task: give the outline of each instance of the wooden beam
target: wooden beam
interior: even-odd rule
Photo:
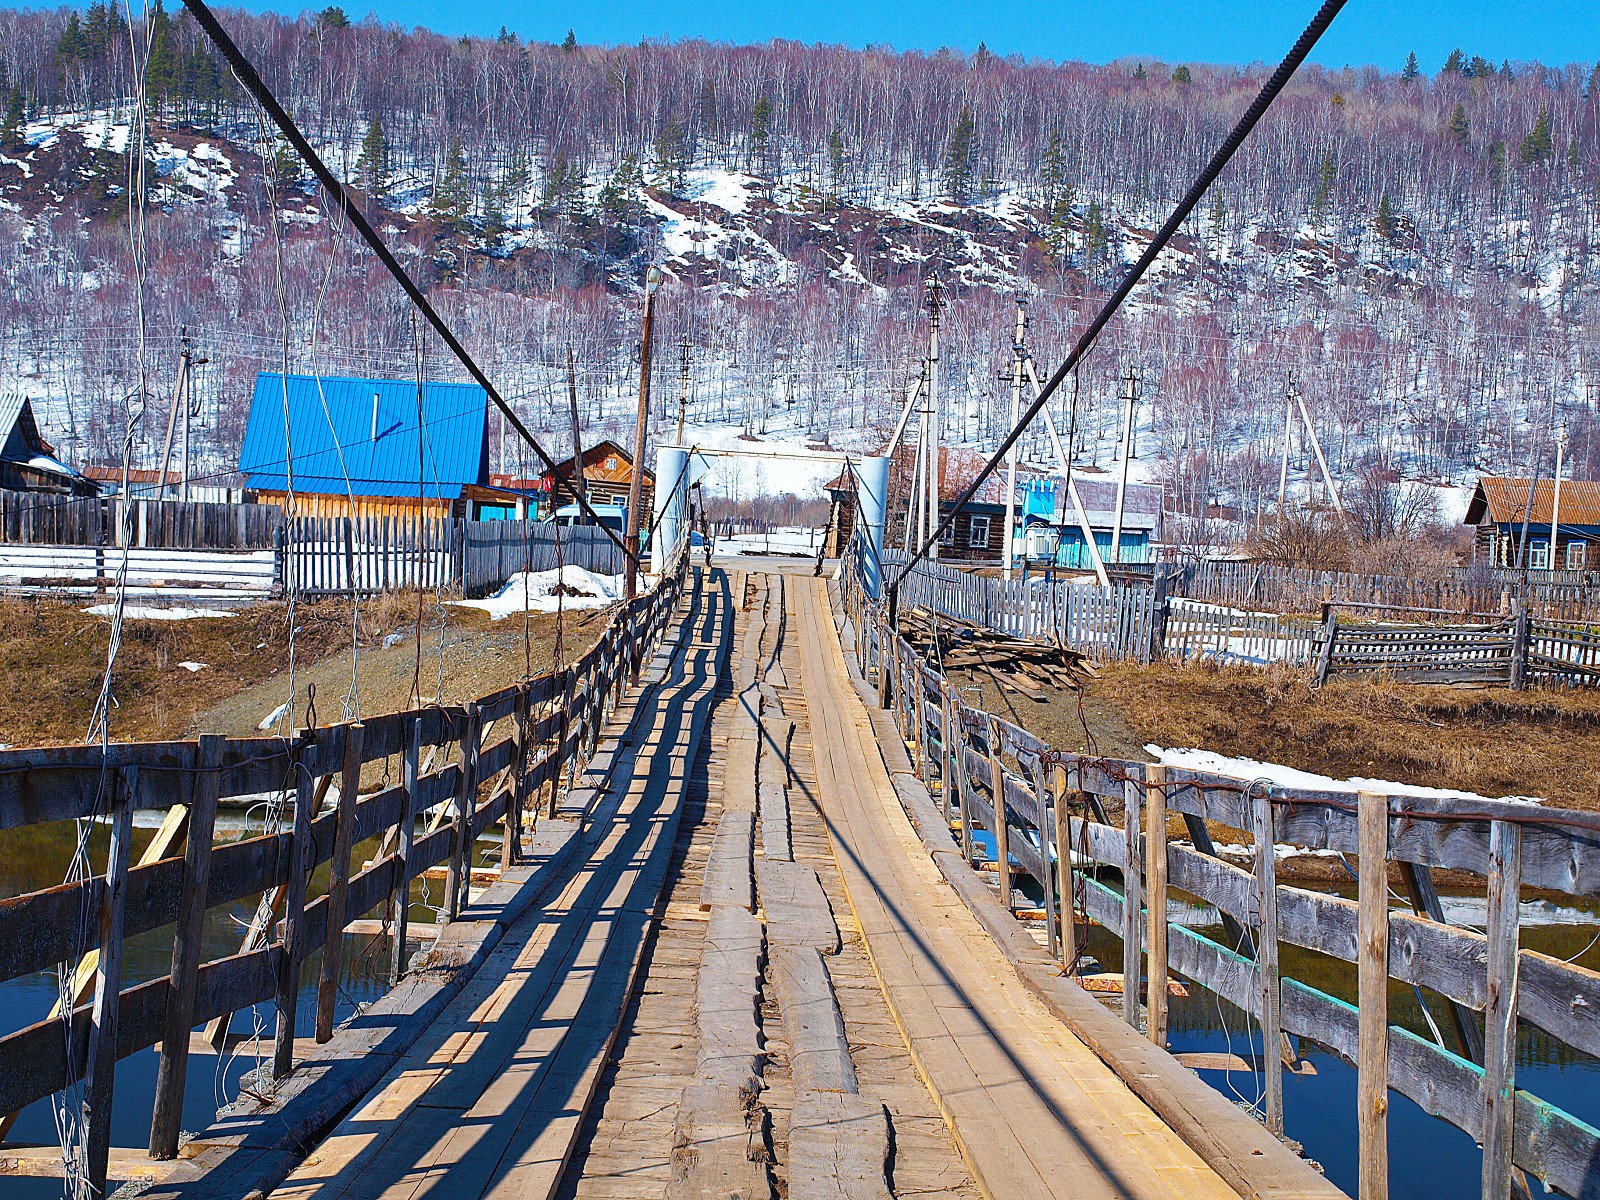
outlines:
[[[340,777],[338,805],[328,887],[326,934],[319,975],[315,1035],[316,1043],[326,1043],[332,1036],[339,979],[342,967],[343,931],[346,926],[346,905],[352,853],[355,816],[361,774],[364,727],[359,721],[347,726],[344,753]]]
[[[177,1156],[198,970],[203,957],[204,922],[224,738],[213,734],[200,737],[194,805],[189,815],[184,877],[170,966],[171,989],[168,994],[163,1041],[159,1061],[149,1147],[152,1158],[169,1159]]]
[[[1141,924],[1142,886],[1139,849],[1140,841],[1140,801],[1142,789],[1139,783],[1130,778],[1123,783],[1125,856],[1123,865],[1124,895],[1122,928],[1123,948],[1123,972],[1125,980],[1139,981],[1141,975]],[[1123,1018],[1129,1024],[1137,1029],[1139,1004],[1139,986],[1124,986],[1123,997]]]
[[[404,973],[406,936],[409,909],[410,861],[415,832],[415,801],[418,777],[418,756],[422,733],[422,722],[419,717],[414,723],[412,733],[405,746],[402,796],[398,842],[394,857],[393,883],[389,904],[389,923],[392,939],[390,969],[390,985],[394,985]]]
[[[1283,1100],[1283,1054],[1272,1052],[1282,1046],[1282,1031],[1277,894],[1275,870],[1275,826],[1269,788],[1254,789],[1253,802],[1257,903],[1259,916],[1256,955],[1262,1037],[1267,1128],[1275,1134],[1282,1134],[1284,1127]]]
[[[111,838],[108,850],[104,900],[100,914],[101,948],[96,971],[83,1098],[84,1123],[87,1127],[86,1174],[92,1195],[105,1196],[111,1138],[112,1106],[117,1049],[123,943],[123,921],[132,834],[133,797],[137,787],[138,767],[124,767],[116,778],[111,811]]]
[[[1363,791],[1357,794],[1360,842],[1358,1004],[1358,1200],[1388,1200],[1387,1098],[1388,1082],[1388,905],[1387,862],[1389,823],[1386,796]]]
[[[1078,956],[1075,919],[1076,911],[1076,887],[1074,877],[1070,811],[1067,806],[1068,780],[1066,767],[1059,762],[1052,764],[1050,771],[1055,784],[1055,814],[1060,925],[1060,949],[1063,972],[1070,974],[1074,971]]]
[[[285,897],[282,944],[276,995],[277,1021],[274,1052],[273,1077],[277,1079],[287,1075],[293,1066],[293,1051],[302,960],[306,949],[306,933],[303,924],[307,889],[314,856],[312,824],[316,807],[316,772],[321,766],[317,759],[317,747],[309,733],[296,757],[295,780],[296,785],[289,870],[284,886]]]
[[[1148,996],[1148,1037],[1156,1046],[1165,1047],[1168,1021],[1168,946],[1167,897],[1168,889],[1167,820],[1164,767],[1150,764],[1145,770],[1145,882],[1147,894]]]
[[[994,811],[993,828],[1001,904],[1009,912],[1012,907],[1012,897],[1008,819],[1005,798],[1005,769],[1001,760],[998,722],[991,718],[989,726],[989,759],[992,803]],[[922,688],[919,677],[915,685],[918,693],[915,706],[919,738],[923,733],[921,694]]]
[[[1514,1127],[1521,838],[1521,828],[1513,822],[1497,821],[1491,823],[1487,929],[1488,947],[1488,1002],[1485,1012],[1484,1104],[1482,1197],[1486,1200],[1510,1200],[1513,1188],[1512,1156]]]

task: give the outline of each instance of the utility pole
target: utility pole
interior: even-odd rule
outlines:
[[[1306,406],[1298,388],[1291,379],[1290,394],[1293,402],[1297,404],[1305,425],[1305,429],[1321,471],[1331,504],[1342,520],[1346,520],[1347,516],[1340,497],[1337,491]]]
[[[1294,380],[1291,373],[1285,395],[1285,411],[1280,472],[1280,484],[1278,496],[1278,514],[1281,521],[1285,511],[1287,478],[1290,452],[1290,441],[1292,429],[1294,397],[1296,393]]]
[[[681,382],[677,431],[677,444],[682,447],[684,443],[690,372],[690,343],[686,332],[681,343]]]
[[[1126,405],[1122,442],[1122,459],[1116,501],[1110,559],[1113,564],[1120,563],[1120,551],[1129,467],[1132,451],[1135,409],[1139,396],[1139,377],[1137,371],[1130,365],[1126,379],[1127,386]]]
[[[188,501],[191,467],[190,394],[192,390],[190,374],[193,367],[207,364],[208,358],[195,359],[186,330],[181,333],[181,349],[179,369],[174,386],[172,403],[157,483],[157,498],[163,498],[166,493],[168,469],[181,407],[182,423],[182,459],[181,486],[178,493],[179,499]],[[127,499],[127,481],[124,479],[123,500]]]
[[[571,343],[567,347],[567,380],[573,453],[573,490],[579,501],[586,499],[586,487],[582,451],[575,366]],[[556,493],[554,480],[552,480],[552,504]]]
[[[926,303],[929,311],[928,400],[928,451],[925,457],[925,476],[927,495],[925,511],[926,531],[921,540],[929,545],[928,558],[938,560],[938,545],[932,540],[939,527],[940,479],[941,474],[939,393],[938,382],[940,312],[944,304],[941,285],[936,273],[928,279]]]
[[[1016,299],[1016,319],[1013,346],[1013,366],[1010,414],[1008,429],[1014,429],[1019,422],[1023,372],[1024,339],[1027,324],[1026,301],[1020,295]],[[1014,443],[1007,456],[1006,504],[1004,522],[1003,555],[1003,576],[1007,581],[1012,578],[1014,552],[1015,493],[1018,458],[1018,447]]]
[[[640,377],[634,459],[630,483],[628,510],[626,516],[626,540],[629,550],[626,584],[626,597],[631,600],[638,595],[638,566],[640,521],[647,440],[652,339],[653,333],[653,308],[656,291],[663,276],[659,268],[652,266],[647,271],[640,351]]]
[[[1555,473],[1553,484],[1553,500],[1549,554],[1549,569],[1555,570],[1561,567],[1557,554],[1562,472],[1565,448],[1568,440],[1567,425],[1564,420],[1557,434],[1556,445]]]

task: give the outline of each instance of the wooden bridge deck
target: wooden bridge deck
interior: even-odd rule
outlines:
[[[698,589],[686,630],[658,661],[656,682],[631,702],[603,784],[563,816],[582,825],[567,865],[387,1077],[270,1194],[295,1200],[529,1197],[834,1197],[1218,1197],[1240,1195],[1023,985],[1005,955],[929,857],[896,793],[890,769],[900,745],[881,746],[839,646],[823,581],[799,576],[713,572]],[[170,1192],[185,1198],[230,1194],[226,1181],[199,1179]],[[1278,1197],[1329,1192],[1252,1186],[1251,1193]]]

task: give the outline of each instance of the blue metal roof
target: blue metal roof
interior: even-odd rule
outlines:
[[[347,490],[364,497],[418,496],[419,487],[428,498],[455,499],[466,485],[488,483],[487,394],[474,384],[425,383],[419,407],[416,381],[292,375],[287,377],[288,430],[293,449],[294,490],[343,495]],[[259,373],[238,463],[253,489],[285,490],[288,482],[285,436],[285,385],[279,373]]]

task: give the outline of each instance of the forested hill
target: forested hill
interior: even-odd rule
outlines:
[[[690,421],[858,445],[881,435],[917,353],[923,275],[936,269],[951,286],[945,361],[957,433],[976,446],[992,440],[1005,413],[1013,294],[1030,298],[1033,348],[1048,368],[1095,309],[1258,89],[1269,68],[1126,61],[1106,66],[778,43],[740,47],[694,41],[617,46],[446,38],[328,11],[296,19],[223,13],[244,49],[535,426],[558,428],[567,345],[577,354],[591,428],[621,429],[634,370],[639,278],[652,259],[672,274],[660,310],[659,395],[678,398],[681,340],[688,343]],[[1339,475],[1374,471],[1455,484],[1477,469],[1528,468],[1565,418],[1577,471],[1600,475],[1595,308],[1600,119],[1592,65],[1494,64],[1491,46],[1421,70],[1302,70],[1082,372],[1078,442],[1085,461],[1108,461],[1115,440],[1117,377],[1130,363],[1144,371],[1140,453],[1180,509],[1221,501],[1250,510],[1275,491],[1283,390],[1295,375]],[[0,271],[0,385],[43,397],[51,435],[79,460],[119,458],[124,422],[152,397],[134,432],[138,454],[157,451],[181,329],[213,359],[200,378],[207,451],[219,471],[235,450],[248,382],[261,364],[389,373],[415,371],[416,334],[403,297],[327,212],[308,175],[262,121],[187,17],[160,12],[133,36],[111,8],[0,12]],[[147,221],[130,242],[129,204],[137,189],[142,110]],[[433,344],[423,369],[452,373]]]

